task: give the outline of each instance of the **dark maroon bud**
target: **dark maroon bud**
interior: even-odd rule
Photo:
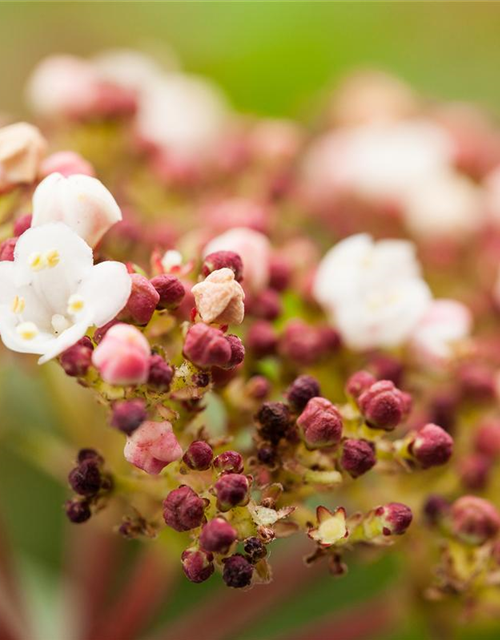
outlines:
[[[203,388],[208,386],[210,382],[210,378],[209,374],[204,372],[199,372],[201,373],[194,374],[192,378],[194,384],[199,388]]]
[[[310,399],[320,395],[320,387],[318,381],[313,377],[309,375],[301,375],[295,379],[288,389],[286,393],[287,398],[294,410],[301,411],[305,407]]]
[[[205,551],[224,554],[228,552],[231,546],[237,538],[237,532],[223,517],[217,517],[205,524],[202,529],[199,540],[201,546]]]
[[[214,571],[213,555],[200,549],[187,549],[182,553],[181,560],[184,572],[189,581],[195,583],[201,583],[210,578]]]
[[[491,458],[498,458],[500,455],[500,420],[490,419],[481,423],[478,428],[475,435],[475,449],[480,453]]]
[[[481,491],[485,489],[488,483],[492,464],[491,458],[479,453],[472,453],[462,458],[459,462],[459,467],[458,471],[460,476],[461,481],[465,488],[471,491]]]
[[[179,279],[174,276],[165,274],[161,274],[152,278],[150,282],[159,294],[159,301],[157,305],[159,309],[165,309],[174,310],[180,305],[185,295],[185,288]]]
[[[14,237],[3,241],[0,245],[0,261],[14,261],[14,253],[15,247],[17,243],[18,237]]]
[[[88,337],[84,337],[63,352],[60,357],[60,363],[67,375],[74,377],[78,377],[85,376],[91,364],[93,347],[92,343]]]
[[[194,364],[202,368],[215,366],[224,368],[230,361],[233,355],[231,342],[227,338],[221,330],[202,323],[197,323],[190,328],[186,336],[184,346],[184,356]]]
[[[236,554],[223,560],[224,567],[222,576],[225,583],[228,587],[237,588],[243,588],[249,586],[251,582],[253,574],[253,566],[245,557],[240,554]]]
[[[172,380],[174,376],[174,369],[159,355],[155,354],[150,357],[150,365],[148,379],[147,383],[159,391],[168,391]]]
[[[321,397],[314,397],[309,401],[297,420],[297,425],[300,431],[302,437],[307,447],[312,449],[333,446],[339,443],[341,439],[343,426],[341,414],[337,408],[330,402],[326,399]]]
[[[317,335],[317,339],[319,344],[323,351],[323,355],[327,355],[334,352],[338,351],[341,346],[341,339],[340,335],[338,331],[328,326],[320,326],[316,328]]]
[[[419,464],[424,468],[428,468],[445,464],[451,457],[453,450],[453,440],[451,436],[439,426],[429,423],[419,430],[410,446],[410,451]]]
[[[243,458],[240,453],[230,450],[217,455],[213,462],[213,465],[216,470],[222,473],[235,473],[237,474],[242,473],[244,466]]]
[[[91,511],[89,503],[85,500],[74,499],[68,500],[65,504],[65,509],[66,515],[71,522],[77,524],[85,522],[90,519],[91,515]]]
[[[264,320],[260,320],[253,323],[249,328],[246,339],[246,343],[248,348],[256,358],[260,358],[272,355],[276,352],[278,341],[278,337],[272,325],[268,322]]]
[[[266,557],[267,553],[266,547],[260,538],[254,536],[247,538],[244,542],[244,550],[248,560],[253,564],[257,563],[261,560]]]
[[[192,442],[189,446],[183,457],[184,462],[191,470],[203,471],[209,469],[212,463],[213,455],[212,449],[208,443],[200,440]]]
[[[346,384],[345,390],[347,394],[357,400],[361,394],[372,386],[376,381],[375,377],[369,372],[364,370],[360,370],[351,375]]]
[[[110,424],[127,435],[131,435],[147,418],[147,414],[145,402],[141,399],[136,399],[114,402]]]
[[[190,530],[200,526],[203,521],[205,504],[195,491],[186,485],[183,485],[176,489],[170,492],[163,502],[163,516],[166,524],[175,530],[181,532]]]
[[[276,459],[276,451],[272,446],[268,445],[264,445],[258,449],[257,453],[257,457],[259,461],[263,464],[271,466],[275,463]]]
[[[101,488],[102,482],[100,467],[99,463],[94,459],[90,458],[83,461],[69,473],[68,479],[70,485],[75,492],[81,495],[88,496],[92,496],[99,492]]]
[[[31,227],[32,221],[32,214],[24,214],[14,221],[13,234],[18,237],[20,236],[27,230]]]
[[[370,470],[376,464],[375,445],[367,440],[361,439],[347,439],[343,442],[341,459],[340,463],[343,469],[349,473],[353,478],[357,478]]]
[[[270,266],[269,286],[276,291],[281,292],[285,290],[289,286],[292,275],[292,270],[287,260],[280,256],[273,256],[270,261]]]
[[[271,390],[271,385],[268,379],[263,376],[255,375],[250,378],[247,383],[245,387],[246,394],[251,398],[257,400],[262,400],[266,398],[269,394]]]
[[[229,268],[235,273],[235,278],[239,283],[243,277],[243,262],[239,254],[231,251],[217,251],[205,257],[201,270],[202,275],[206,277],[211,273],[222,268]]]
[[[431,400],[429,408],[429,415],[430,421],[443,427],[448,433],[452,432],[455,426],[458,401],[457,394],[454,392],[445,392],[438,395]]]
[[[489,501],[473,496],[463,496],[454,502],[451,508],[451,517],[453,533],[462,541],[472,545],[480,545],[493,538],[497,535],[500,529],[500,514],[494,505]]]
[[[146,277],[136,273],[131,274],[132,286],[130,295],[126,305],[118,316],[121,321],[131,322],[140,326],[146,325],[151,319],[160,299],[159,293]]]
[[[265,402],[255,417],[259,425],[259,431],[262,437],[274,444],[277,444],[281,438],[285,436],[290,423],[290,413],[287,405],[281,402]]]
[[[494,373],[486,366],[479,363],[470,363],[462,367],[458,374],[461,388],[464,395],[471,400],[480,401],[487,401],[492,400],[495,396],[495,386]]]
[[[408,412],[408,398],[406,394],[397,389],[391,381],[385,380],[376,382],[359,396],[358,403],[360,409],[364,416],[368,426],[374,428],[390,431],[400,424],[402,420]]]
[[[410,508],[403,504],[394,502],[377,508],[375,511],[376,516],[380,518],[383,528],[383,535],[401,535],[406,532],[412,521],[413,515]]]
[[[430,495],[425,502],[423,508],[423,512],[426,520],[432,527],[438,524],[448,512],[451,504],[442,496],[438,495]]]
[[[102,465],[104,461],[102,457],[95,449],[91,448],[83,448],[78,451],[77,458],[77,463],[79,464],[87,460],[92,459],[98,464]]]
[[[102,340],[109,329],[116,324],[120,322],[116,319],[114,319],[102,326],[96,329],[93,336],[93,339],[96,344],[99,344]]]
[[[375,377],[379,380],[389,380],[394,383],[397,387],[402,381],[404,370],[402,363],[397,358],[384,354],[377,354],[370,359],[370,367],[374,373]]]
[[[227,511],[236,506],[243,506],[247,504],[249,500],[249,494],[250,484],[249,479],[245,475],[234,473],[229,473],[221,476],[216,483],[214,488],[217,499],[217,506],[220,511]]]
[[[231,356],[229,361],[224,367],[228,369],[231,369],[237,366],[243,362],[245,355],[245,348],[240,338],[232,334],[225,336],[231,348]]]
[[[270,321],[274,320],[280,316],[282,312],[282,304],[278,293],[272,289],[267,289],[252,298],[249,311],[255,317]]]

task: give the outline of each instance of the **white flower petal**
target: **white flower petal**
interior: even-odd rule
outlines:
[[[92,323],[99,327],[113,319],[125,306],[129,297],[131,289],[131,279],[126,267],[121,262],[107,261],[94,266],[90,270],[76,293],[84,299],[84,313],[87,306],[91,309],[92,317]]]

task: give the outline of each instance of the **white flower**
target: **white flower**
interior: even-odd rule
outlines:
[[[72,175],[67,178],[58,173],[50,175],[41,182],[35,191],[33,198],[33,215],[32,226],[34,227],[51,222],[63,222],[84,239],[86,243],[93,247],[97,244],[109,228],[122,219],[120,208],[111,194],[101,182],[95,178],[84,175]]]
[[[101,80],[135,93],[136,95],[159,80],[163,74],[163,69],[153,58],[140,52],[127,49],[111,49],[100,53],[91,61]],[[174,68],[178,66],[173,55],[169,52],[169,67]]]
[[[224,98],[214,86],[196,77],[178,73],[167,75],[146,90],[141,97],[137,117],[137,129],[140,136],[145,140],[183,159],[195,159],[200,155],[206,155],[213,150],[220,139],[228,120],[228,109]]]
[[[323,193],[330,193],[342,189],[368,199],[400,202],[413,187],[421,185],[436,173],[451,165],[453,158],[453,148],[452,141],[444,130],[430,122],[417,120],[410,120],[394,123],[377,123],[346,129],[328,134],[313,145],[307,155],[304,168],[306,180],[310,187]]]
[[[102,326],[114,318],[127,302],[131,287],[131,279],[124,265],[117,262],[103,262],[94,266],[91,248],[80,237],[63,223],[52,223],[29,229],[22,234],[16,245],[13,262],[5,261],[0,262],[0,334],[5,346],[14,351],[41,354],[40,364],[58,355],[83,337],[90,326]]]
[[[380,347],[391,347],[400,345],[406,340],[427,309],[431,299],[430,289],[420,276],[420,268],[415,256],[415,248],[411,242],[399,240],[383,240],[376,242],[367,234],[358,234],[340,242],[329,251],[320,263],[313,285],[313,295],[331,316],[348,346],[359,350]]]
[[[456,300],[438,299],[433,301],[425,314],[416,327],[412,334],[410,344],[415,355],[422,364],[434,368],[439,368],[447,364],[453,354],[454,346],[469,335],[472,327],[472,315],[467,307]]]

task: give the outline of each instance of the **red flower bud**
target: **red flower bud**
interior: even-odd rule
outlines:
[[[194,441],[189,446],[183,457],[184,462],[191,470],[203,471],[209,469],[212,463],[213,455],[213,451],[209,444],[203,441]]]
[[[480,424],[475,435],[475,447],[477,451],[484,455],[492,458],[496,458],[500,456],[500,420],[488,420]]]
[[[245,348],[240,338],[232,334],[225,336],[230,346],[231,352],[231,356],[229,361],[224,367],[228,369],[231,369],[237,366],[243,362],[245,355]]]
[[[408,528],[412,522],[413,516],[411,509],[403,504],[394,502],[377,508],[375,511],[375,515],[382,520],[381,521],[384,535],[402,535]]]
[[[174,310],[180,305],[185,295],[185,288],[179,279],[174,276],[165,274],[161,274],[151,279],[151,284],[155,289],[159,295],[159,301],[157,305],[159,309],[165,309]]]
[[[118,316],[120,320],[130,322],[142,326],[147,324],[151,319],[160,299],[159,293],[146,277],[136,273],[130,275],[132,282],[132,286],[130,295],[126,305]]]
[[[211,273],[222,268],[229,268],[235,273],[235,279],[239,282],[241,282],[243,275],[243,262],[239,254],[231,251],[225,251],[221,250],[210,254],[205,257],[201,270],[202,275],[206,277]]]
[[[500,514],[494,505],[489,501],[473,496],[463,496],[454,502],[451,508],[452,527],[454,534],[464,542],[473,545],[480,545],[489,540],[495,537],[500,529]]]
[[[175,530],[181,532],[190,530],[200,526],[204,518],[204,513],[205,503],[194,490],[185,485],[181,485],[178,489],[172,490],[163,502],[163,516],[166,524]]]
[[[440,427],[431,423],[419,430],[410,446],[410,452],[423,468],[444,465],[450,458],[453,451],[453,440],[451,436]]]
[[[320,395],[320,387],[318,382],[314,377],[307,375],[302,375],[297,377],[287,390],[286,395],[292,407],[296,410],[301,411],[307,404],[310,399]]]
[[[221,476],[215,484],[215,493],[217,497],[217,508],[222,511],[227,511],[232,508],[238,506],[243,506],[248,503],[249,497],[249,492],[250,484],[247,476],[236,473],[230,473]]]
[[[14,261],[14,253],[15,247],[17,243],[18,238],[16,237],[7,239],[0,244],[0,261]]]
[[[181,560],[184,572],[189,581],[196,583],[200,583],[210,578],[214,571],[213,555],[202,550],[196,549],[187,549],[182,553]]]
[[[92,343],[88,337],[84,337],[63,352],[60,357],[60,362],[66,374],[73,377],[78,377],[85,376],[91,364],[92,358],[93,347]]]
[[[110,421],[112,426],[126,434],[129,435],[135,431],[147,418],[146,406],[143,400],[137,398],[137,399],[128,400],[115,402],[113,406],[112,416]]]
[[[243,458],[239,452],[229,450],[217,455],[213,462],[213,465],[216,470],[222,473],[232,473],[239,474],[243,472],[244,465]]]
[[[279,256],[273,256],[270,261],[270,273],[269,286],[276,291],[281,292],[285,290],[289,286],[292,274],[292,270],[289,263],[286,259]]]
[[[351,396],[356,400],[358,399],[361,394],[369,388],[376,382],[376,378],[370,373],[368,371],[360,370],[351,375],[346,384],[345,390],[347,394]]]
[[[340,462],[343,469],[349,473],[351,477],[356,478],[362,475],[368,471],[376,464],[375,445],[367,440],[361,439],[352,439],[347,439],[343,442],[341,460]]]
[[[302,437],[308,448],[318,448],[332,446],[338,444],[341,438],[343,425],[340,413],[336,407],[326,399],[321,397],[316,397],[309,400],[305,408],[297,420],[297,424],[300,430]]]
[[[264,320],[260,320],[253,323],[248,330],[246,342],[248,348],[258,359],[275,353],[278,342],[278,338],[272,325],[268,322]]]
[[[464,395],[468,398],[475,401],[487,401],[492,400],[495,396],[495,386],[494,375],[490,368],[479,363],[470,363],[463,366],[458,373],[461,388]]]
[[[485,489],[488,483],[492,462],[490,458],[482,454],[473,453],[463,457],[459,462],[459,467],[458,471],[460,476],[461,481],[465,488],[471,491],[480,491]]]
[[[184,356],[200,368],[215,366],[224,368],[230,361],[232,357],[232,351],[231,344],[221,330],[207,325],[203,323],[197,323],[190,328],[186,336],[184,346]]]
[[[159,355],[152,355],[150,359],[150,365],[147,383],[148,385],[153,387],[159,391],[168,391],[174,375],[174,369]]]
[[[280,316],[282,312],[282,304],[278,293],[272,289],[268,289],[259,293],[250,300],[248,311],[250,313],[255,317],[270,321],[274,320]]]
[[[231,546],[237,538],[237,532],[228,522],[221,517],[217,517],[205,524],[202,529],[199,540],[201,546],[205,551],[224,554],[228,552]]]
[[[253,574],[253,566],[245,557],[239,554],[236,554],[223,560],[224,567],[223,572],[223,579],[226,585],[233,588],[243,588],[249,586],[251,582]]]
[[[395,387],[391,381],[384,380],[376,382],[372,385],[359,396],[359,407],[365,418],[368,426],[389,431],[393,430],[400,423],[407,413],[408,409],[408,400],[405,394]]]

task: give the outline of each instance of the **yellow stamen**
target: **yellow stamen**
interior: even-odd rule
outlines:
[[[25,340],[31,340],[35,338],[38,334],[38,329],[36,325],[32,322],[23,322],[16,327],[16,331],[21,338]]]
[[[74,294],[69,297],[68,302],[68,314],[76,314],[84,308],[85,303],[83,298],[76,294]]]
[[[56,266],[59,262],[60,260],[60,256],[57,250],[53,249],[45,253],[44,257],[48,268],[52,268]]]
[[[43,269],[47,266],[46,261],[46,257],[41,255],[38,251],[29,256],[28,261],[29,267],[34,271],[39,271]]]
[[[20,314],[24,311],[25,307],[25,299],[22,297],[16,295],[13,300],[12,303],[11,308],[12,312],[16,314]]]

